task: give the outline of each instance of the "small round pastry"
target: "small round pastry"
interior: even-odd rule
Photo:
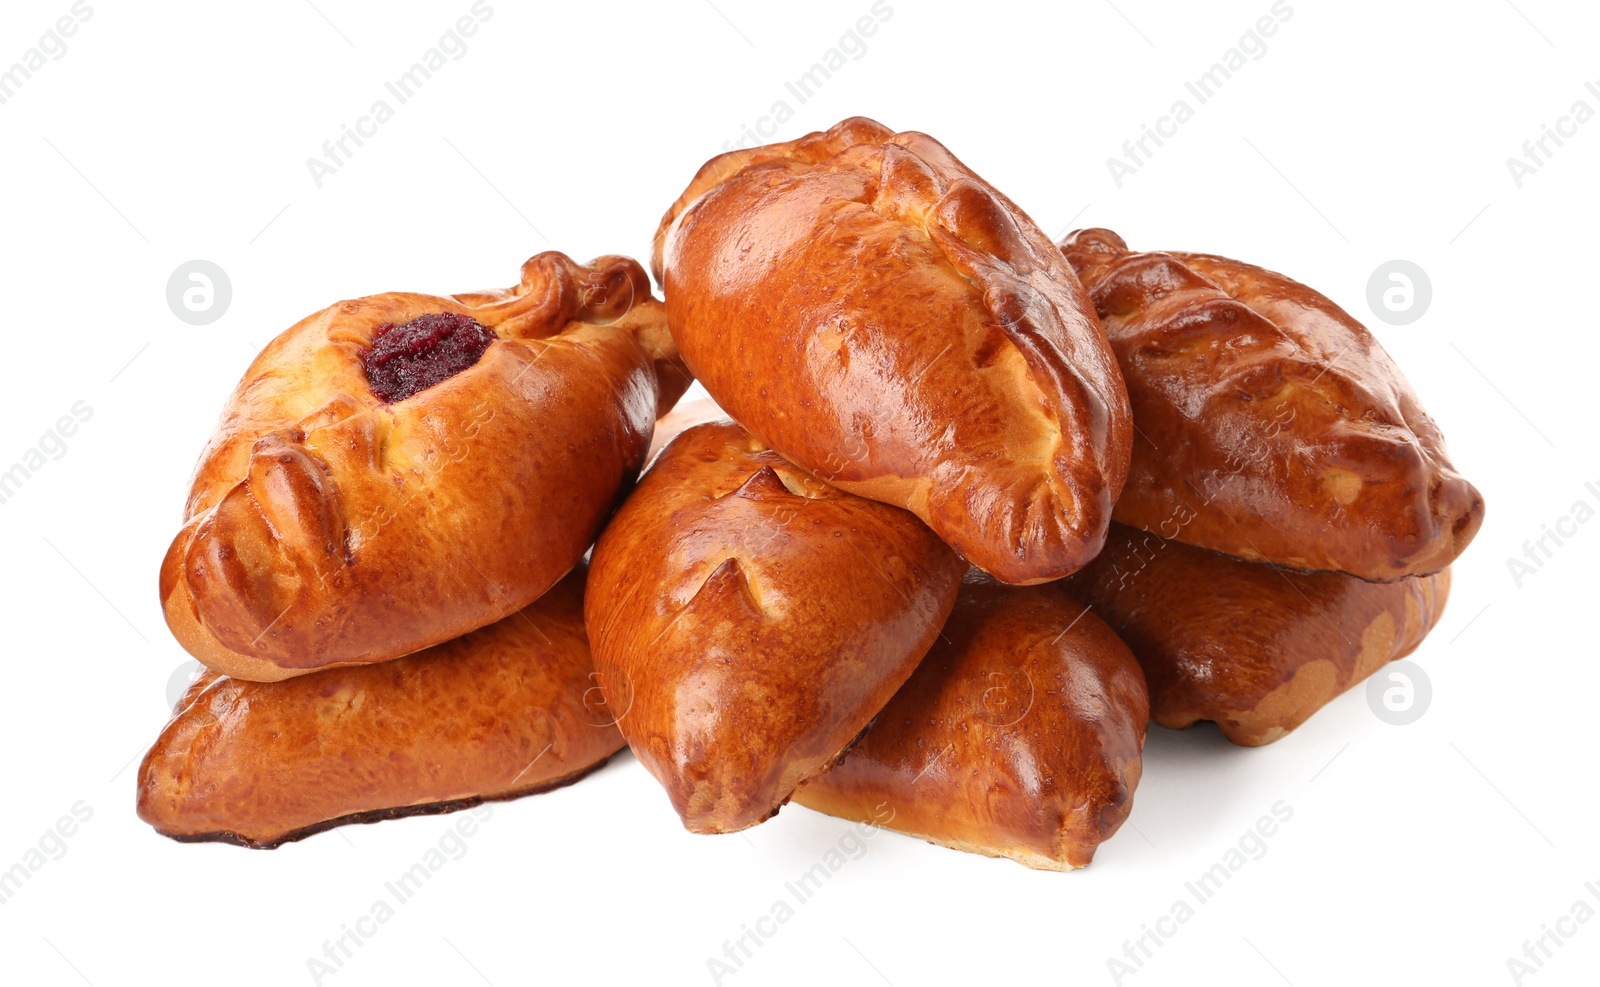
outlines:
[[[856,117],[798,140],[719,155],[704,166],[662,221],[653,265],[666,297],[670,327],[686,362],[720,406],[783,457],[843,490],[908,509],[969,561],[1007,583],[1038,583],[1073,572],[1097,553],[1125,477],[1132,432],[1120,373],[1089,299],[1059,251],[1025,213],[931,138]]]
[[[602,535],[593,553],[585,611],[600,687],[637,759],[661,782],[688,830],[703,833],[733,832],[765,821],[787,801],[797,784],[836,759],[905,681],[934,640],[954,600],[965,565],[925,526],[906,511],[842,492],[794,467],[730,421],[691,427],[668,445]]]
[[[1243,746],[1261,746],[1284,737],[1321,708],[1389,662],[1409,655],[1438,622],[1448,597],[1450,571],[1376,584],[1339,572],[1302,573],[1240,560],[1114,523],[1105,552],[1066,583],[1121,635],[1142,665],[1150,689],[1152,719],[1163,727],[1184,728],[1204,719],[1215,722],[1230,741]]]
[[[1142,752],[1149,716],[1149,699],[1139,666],[1125,644],[1084,606],[1056,586],[1007,588],[976,572],[967,578],[942,634],[920,666],[839,765],[807,781],[796,791],[795,802],[819,811],[892,829],[952,848],[1012,859],[1036,869],[1065,870],[1085,866],[1127,818],[1142,768]]]
[[[642,464],[655,420],[689,385],[642,267],[625,257],[602,257],[585,267],[551,251],[528,260],[517,288],[444,297],[395,292],[342,302],[300,322],[265,347],[236,389],[194,475],[183,526],[161,565],[160,593],[168,625],[179,642],[206,666],[231,677],[270,682],[323,668],[391,660],[492,623],[537,599],[581,558]]]
[[[248,682],[208,672],[189,689],[138,770],[138,815],[161,833],[181,841],[219,841],[266,849],[340,825],[445,811],[541,792],[573,782],[601,765],[625,744],[599,700],[582,621],[583,569],[581,565],[536,602],[495,624],[415,655],[382,664],[333,669],[274,683]]]
[[[1389,356],[1364,326],[1316,291],[1277,273],[1223,257],[1177,252],[1137,253],[1109,229],[1072,232],[1061,247],[1089,291],[1122,367],[1137,431],[1128,483],[1114,509],[1117,521],[1229,555],[1306,570],[1337,570],[1378,582],[1437,572],[1461,554],[1481,526],[1485,505],[1479,492],[1455,471],[1446,453],[1443,436]]]

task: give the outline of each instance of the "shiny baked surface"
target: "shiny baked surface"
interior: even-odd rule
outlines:
[[[1340,572],[1300,573],[1228,557],[1115,523],[1105,552],[1066,584],[1121,635],[1142,665],[1150,690],[1152,719],[1163,727],[1182,728],[1209,719],[1234,743],[1255,747],[1281,738],[1333,699],[1387,664],[1412,652],[1438,621],[1448,597],[1450,571],[1376,584]]]
[[[515,288],[445,297],[392,293],[339,303],[301,322],[270,343],[245,373],[196,469],[182,528],[163,562],[160,590],[169,626],[186,649],[213,670],[266,682],[326,667],[392,659],[490,624],[538,598],[580,559],[643,461],[654,420],[688,385],[675,360],[662,305],[650,296],[647,277],[636,261],[604,257],[585,267],[553,251],[529,259]],[[472,366],[399,402],[386,403],[370,390],[362,361],[376,329],[434,313],[469,316],[497,336]]]
[[[1013,859],[1034,868],[1064,870],[1088,865],[1098,845],[1111,837],[1128,816],[1141,771],[1141,756],[1149,715],[1149,699],[1139,666],[1128,649],[1107,626],[1058,586],[1007,587],[976,573],[967,579],[943,632],[923,662],[840,765],[802,784],[794,800],[813,809],[886,827],[953,848]]]
[[[838,757],[911,673],[937,635],[955,597],[965,566],[927,527],[906,511],[842,492],[794,467],[732,422],[691,427],[669,444],[611,522],[594,550],[585,612],[600,686],[637,758],[662,784],[687,828],[697,832],[731,832],[762,822],[786,802],[797,784]]]
[[[687,364],[727,413],[791,461],[847,491],[911,510],[972,563],[1010,583],[1034,583],[1066,575],[1095,555],[1126,472],[1132,430],[1119,372],[1087,295],[1058,251],[1024,212],[924,133],[894,133],[877,122],[857,117],[795,141],[725,154],[707,163],[661,222],[654,263],[665,294],[670,327]]]
[[[603,763],[625,744],[598,701],[582,619],[583,567],[578,568],[532,605],[490,626],[412,656],[380,664],[334,669],[272,683],[242,681],[208,672],[189,689],[138,770],[138,815],[165,835],[185,840],[216,840],[268,847],[337,825],[457,807],[541,791],[575,780]]]
[[[1114,513],[1118,521],[1241,558],[1263,560],[1303,570],[1341,570],[1373,581],[1437,572],[1459,556],[1481,526],[1485,505],[1477,490],[1456,472],[1446,453],[1443,436],[1389,356],[1362,325],[1318,292],[1277,273],[1226,258],[1201,254],[1133,251],[1112,231],[1091,228],[1068,235],[1061,248],[1088,288],[1122,367],[1137,430],[1129,479]]]

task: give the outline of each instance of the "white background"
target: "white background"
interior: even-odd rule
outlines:
[[[482,30],[319,189],[305,166],[453,24],[471,1],[91,4],[92,17],[0,110],[0,266],[4,279],[0,470],[19,460],[80,400],[94,415],[0,510],[5,563],[2,870],[80,802],[94,814],[0,911],[0,978],[15,984],[311,984],[307,965],[454,825],[450,816],[347,828],[269,853],[165,841],[134,818],[132,763],[164,723],[168,677],[185,657],[164,629],[156,594],[157,563],[179,523],[188,474],[226,395],[258,347],[300,317],[339,299],[386,290],[446,292],[509,284],[532,252],[645,254],[658,218],[701,162],[786,99],[786,139],[857,113],[933,134],[1027,209],[1052,237],[1073,226],[1111,225],[1137,247],[1214,250],[1305,279],[1371,324],[1446,430],[1457,466],[1485,492],[1489,511],[1439,628],[1414,657],[1432,679],[1433,704],[1414,725],[1387,726],[1357,689],[1271,748],[1234,749],[1209,727],[1178,734],[1153,728],[1131,821],[1080,873],[1046,874],[881,833],[724,984],[1113,983],[1107,965],[1280,799],[1294,818],[1126,984],[1514,983],[1505,962],[1600,883],[1593,814],[1598,522],[1585,525],[1518,587],[1506,563],[1583,500],[1600,508],[1594,302],[1600,119],[1587,123],[1518,188],[1505,162],[1581,99],[1600,112],[1600,14],[1592,5],[1538,0],[1411,4],[1299,0],[1267,46],[1202,107],[1184,89],[1269,11],[1270,1],[936,5],[900,0],[855,57],[803,105],[784,89],[869,12],[870,1],[522,5],[496,0]],[[498,806],[455,859],[324,984],[713,983],[707,965],[852,827],[795,806],[744,836],[688,836],[638,763],[627,758],[559,793]],[[1365,302],[1368,275],[1393,257],[1417,262],[1432,277],[1432,307],[1410,326],[1380,324]],[[199,257],[231,276],[232,306],[208,327],[180,323],[164,300],[169,274]],[[1182,97],[1196,115],[1119,189],[1105,162]],[[0,68],[30,49],[71,4],[10,0],[0,11]],[[1592,919],[1525,984],[1594,983],[1600,964],[1600,918]]]

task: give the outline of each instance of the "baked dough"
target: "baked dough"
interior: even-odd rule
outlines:
[[[841,492],[794,467],[729,421],[690,427],[668,446],[601,536],[593,554],[585,613],[601,688],[638,760],[661,782],[688,830],[705,833],[733,832],[766,820],[786,802],[797,784],[837,758],[910,674],[940,631],[966,567],[927,527],[903,510]]]
[[[651,297],[644,269],[625,257],[601,257],[586,267],[550,251],[528,260],[516,288],[444,297],[395,292],[342,302],[304,320],[274,340],[246,371],[197,467],[181,530],[163,561],[160,592],[169,627],[182,645],[209,668],[237,678],[270,682],[328,667],[394,659],[492,623],[537,599],[581,558],[644,461],[654,421],[686,388],[659,302]],[[469,367],[389,404],[368,383],[375,336],[431,320],[449,324],[411,349],[487,332],[492,340]]]
[[[570,783],[598,767],[624,745],[595,688],[582,619],[583,570],[581,565],[535,603],[491,626],[415,655],[382,664],[329,670],[276,683],[248,682],[208,672],[189,689],[138,770],[138,814],[163,834],[184,841],[220,841],[268,849],[338,825],[444,811],[539,792]]]
[[[879,123],[855,117],[795,141],[727,153],[708,162],[662,220],[653,261],[665,295],[671,329],[688,365],[726,412],[787,459],[846,491],[911,510],[969,561],[1008,583],[1034,583],[1065,576],[1096,554],[1125,476],[1131,438],[1128,405],[1117,367],[1088,297],[1055,246],[1027,215],[926,134],[893,132]]]
[[[1085,607],[1056,586],[1022,588],[1001,586],[977,574],[967,579],[942,634],[918,669],[839,766],[807,781],[795,794],[795,802],[830,814],[882,826],[953,848],[1012,859],[1038,869],[1065,870],[1088,865],[1098,845],[1111,837],[1127,817],[1141,772],[1141,754],[1149,716],[1149,700],[1139,666],[1123,642]]]
[[[1067,584],[1121,635],[1142,665],[1150,689],[1152,720],[1165,727],[1185,728],[1201,720],[1215,721],[1230,741],[1245,746],[1261,746],[1287,735],[1323,706],[1388,663],[1412,652],[1439,620],[1448,596],[1450,571],[1379,584],[1336,572],[1302,573],[1246,562],[1114,523],[1106,551]]]
[[[1115,520],[1230,555],[1307,570],[1338,570],[1380,582],[1439,571],[1460,555],[1481,526],[1485,503],[1476,489],[1456,472],[1446,454],[1443,436],[1387,353],[1363,326],[1324,296],[1280,274],[1211,254],[1132,252],[1115,232],[1092,228],[1068,235],[1061,247],[1088,288],[1120,361],[1138,431],[1129,479],[1115,510]]]

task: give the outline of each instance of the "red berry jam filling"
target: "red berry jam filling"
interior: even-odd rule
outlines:
[[[362,353],[362,363],[372,392],[388,404],[404,400],[473,366],[496,338],[495,333],[468,316],[451,313],[426,314],[403,324],[387,323],[376,328],[371,345]]]

